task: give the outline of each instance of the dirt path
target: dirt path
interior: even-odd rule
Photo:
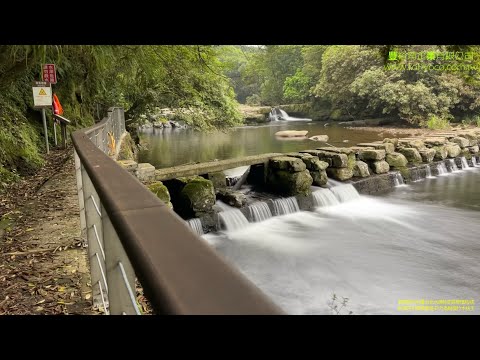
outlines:
[[[1,198],[0,213],[3,217],[0,223],[0,314],[97,314],[92,310],[89,271],[85,243],[80,237],[79,212],[74,168],[73,149],[56,150],[48,157],[46,165],[35,175],[25,179],[11,187]]]

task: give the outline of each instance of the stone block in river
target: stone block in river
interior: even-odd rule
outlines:
[[[315,135],[311,137],[308,139],[315,141],[324,142],[328,142],[329,138],[328,135]]]
[[[353,177],[353,169],[347,168],[349,167],[339,168],[332,168],[328,167],[326,171],[329,177],[330,177],[334,179],[342,181],[347,180]]]
[[[419,152],[416,148],[402,148],[397,151],[399,152],[405,156],[408,162],[415,164],[418,164],[422,162],[422,158]]]
[[[443,160],[447,157],[448,153],[445,145],[441,146],[435,146],[432,148],[436,151],[435,152],[434,160]]]
[[[353,151],[351,148],[341,147],[319,147],[321,148],[317,148],[317,150],[326,151],[328,152],[339,153],[348,155],[354,152]]]
[[[459,145],[451,143],[450,143],[445,146],[449,158],[453,158],[459,156],[461,152],[461,149]]]
[[[176,206],[175,210],[180,214],[187,217],[192,216],[197,216],[201,213],[209,212],[213,212],[213,206],[215,203],[215,194],[212,181],[203,178],[199,176],[186,179],[186,184],[180,192],[178,202],[178,212]]]
[[[129,172],[134,173],[135,171],[138,167],[138,163],[132,160],[118,160],[117,163],[123,168]]]
[[[318,171],[310,170],[310,174],[313,180],[312,184],[316,186],[323,186],[327,184],[328,179],[327,174],[325,170]]]
[[[312,155],[316,156],[322,161],[327,162],[329,167],[333,167],[338,168],[348,167],[348,156],[343,153],[337,153],[320,150],[307,150],[303,151],[300,151],[300,153],[308,153]]]
[[[209,180],[211,180],[215,189],[221,189],[226,187],[226,177],[224,172],[220,171],[219,172],[215,172],[209,173],[207,175]]]
[[[149,190],[155,194],[159,199],[169,207],[171,208],[173,207],[171,201],[170,194],[166,186],[160,181],[157,181],[152,183],[147,186]]]
[[[474,146],[478,144],[479,143],[478,138],[476,134],[472,132],[473,133],[467,133],[461,134],[461,138],[462,137],[469,140],[469,146]]]
[[[460,156],[464,157],[468,160],[470,160],[472,156],[472,155],[469,150],[470,149],[466,148],[461,150]]]
[[[408,161],[407,158],[401,153],[395,152],[386,155],[386,161],[389,165],[390,166],[395,168],[404,167],[407,165]]]
[[[439,146],[446,144],[447,140],[445,137],[432,137],[430,138],[424,138],[423,140],[424,144],[428,147]]]
[[[269,191],[283,195],[290,196],[299,194],[306,195],[310,193],[310,187],[313,183],[313,179],[308,170],[297,172],[289,172],[285,170],[269,169],[267,177],[267,187]]]
[[[363,150],[365,151],[360,151],[358,156],[359,160],[366,161],[373,160],[371,161],[377,160],[381,160],[385,159],[386,154],[385,150]]]
[[[302,159],[302,160],[305,164],[307,169],[311,171],[320,171],[324,170],[328,167],[328,163],[320,160],[317,156],[314,156],[310,154],[304,153],[288,153],[287,156],[296,157]]]
[[[391,143],[396,147],[398,143],[398,139],[396,138],[386,138],[382,140],[384,141],[382,142],[387,143]]]
[[[226,189],[222,189],[217,192],[217,198],[231,206],[238,207],[236,208],[240,208],[245,205],[246,205],[247,201],[246,195],[239,191],[237,191]]]
[[[362,147],[373,147],[374,149],[381,150],[385,150],[385,151],[387,154],[392,153],[395,151],[395,145],[391,143],[386,142],[386,143],[375,142],[373,143],[363,143],[357,144],[357,146]]]
[[[388,172],[390,169],[390,167],[388,163],[384,160],[377,160],[369,163],[371,168],[374,173],[379,174],[388,173]]]
[[[478,145],[474,145],[476,146],[472,146],[468,148],[471,154],[477,154],[480,150]]]
[[[134,171],[135,175],[141,182],[145,182],[147,183],[153,181],[155,178],[155,167],[152,165],[148,163],[139,163],[136,170]]]
[[[450,141],[460,146],[462,149],[470,145],[470,141],[467,139],[463,137],[455,137]]]
[[[423,141],[418,139],[399,139],[399,142],[398,147],[409,148],[414,148],[418,150],[425,148],[425,145]]]
[[[355,165],[353,168],[353,176],[358,177],[366,177],[370,176],[370,174],[368,164],[362,161],[356,161]]]
[[[421,149],[423,150],[419,150],[422,160],[424,163],[428,163],[432,162],[435,156],[436,152],[436,150],[434,149]]]
[[[302,160],[298,158],[285,156],[276,157],[269,160],[269,168],[280,170],[284,170],[290,172],[300,172],[306,170],[306,165]]]
[[[375,148],[373,147],[354,146],[353,146],[349,148],[352,150],[353,150],[354,154],[358,157],[360,151],[369,150],[375,150]]]

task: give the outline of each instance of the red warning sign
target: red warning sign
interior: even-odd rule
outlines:
[[[56,84],[57,82],[56,73],[55,64],[44,64],[43,67],[42,77],[43,81],[49,82],[52,84]]]

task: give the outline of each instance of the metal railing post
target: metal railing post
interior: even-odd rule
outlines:
[[[82,168],[80,160],[77,153],[74,148],[75,168],[76,178],[78,198],[79,202],[80,217],[81,237],[86,239],[86,216],[85,211],[84,198],[82,180]]]
[[[127,255],[117,234],[106,212],[102,206],[102,214],[103,238],[105,246],[106,262],[106,271],[108,287],[109,306],[110,314],[115,315],[127,314],[130,315],[140,315],[136,300],[135,274]]]
[[[102,215],[100,210],[101,204],[97,193],[88,175],[81,165],[83,190],[83,194],[86,222],[86,229],[88,244],[88,251],[91,274],[92,295],[94,307],[103,307],[106,314],[108,312],[108,285],[106,280],[105,265],[105,256],[103,240]]]

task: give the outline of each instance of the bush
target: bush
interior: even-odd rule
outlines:
[[[449,120],[432,115],[428,120],[425,125],[430,129],[436,130],[443,129],[448,129],[450,128],[450,124]]]
[[[261,104],[261,99],[259,95],[257,94],[253,94],[250,96],[246,97],[246,105],[255,106],[257,106]]]
[[[466,119],[462,120],[462,124],[465,125],[473,125],[479,127],[480,127],[480,116],[477,115],[473,117],[467,117]]]

